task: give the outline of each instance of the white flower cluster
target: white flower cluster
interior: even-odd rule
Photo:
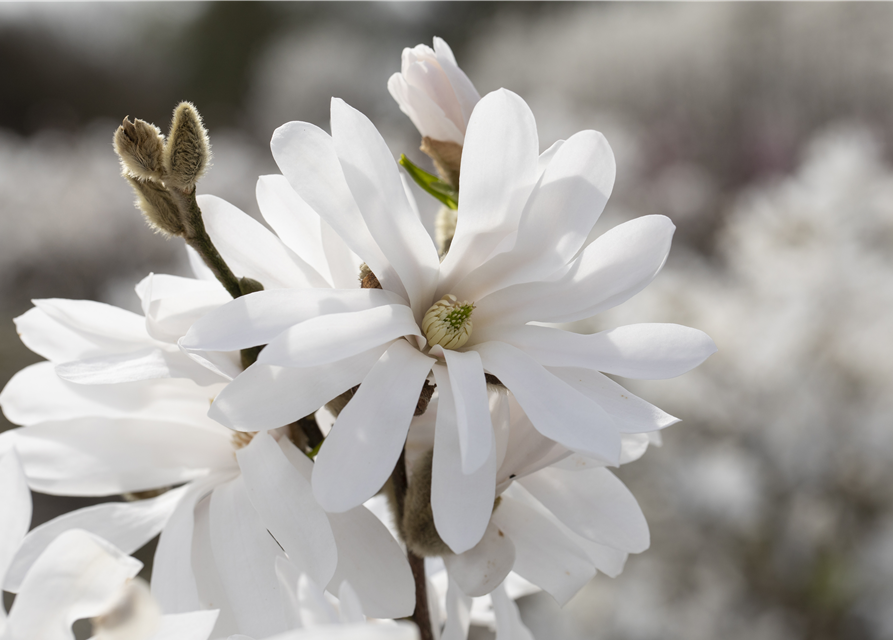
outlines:
[[[530,638],[512,598],[542,588],[563,605],[597,573],[618,575],[628,555],[649,547],[648,526],[633,496],[608,468],[637,459],[674,418],[627,391],[607,375],[644,379],[671,378],[693,369],[716,350],[709,336],[674,324],[634,324],[584,336],[554,326],[586,319],[626,301],[650,283],[666,260],[675,226],[664,216],[645,216],[596,236],[591,234],[614,186],[614,155],[601,133],[582,131],[540,153],[535,118],[523,99],[503,88],[480,98],[442,39],[407,51],[388,88],[419,130],[440,178],[406,163],[406,174],[455,211],[455,234],[439,248],[424,229],[405,175],[371,121],[339,99],[332,99],[331,135],[306,122],[285,123],[273,136],[272,153],[283,174],[260,177],[256,199],[270,230],[213,195],[195,197],[194,184],[209,160],[202,122],[189,104],[178,108],[169,139],[149,123],[124,121],[115,144],[147,219],[165,232],[186,238],[196,278],[150,274],[136,286],[144,315],[89,301],[42,299],[16,322],[22,341],[47,360],[18,372],[0,395],[5,416],[22,427],[0,435],[0,581],[17,596],[8,616],[0,609],[0,639],[72,639],[71,622],[92,617],[96,639],[466,638],[471,621],[487,621],[476,598],[487,598],[499,640]],[[30,531],[29,489],[57,495],[128,497],[66,514]],[[135,577],[141,566],[130,555],[160,533],[148,592]]]

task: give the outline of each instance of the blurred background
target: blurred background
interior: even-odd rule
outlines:
[[[151,233],[135,209],[111,148],[112,132],[126,115],[167,127],[174,104],[187,98],[198,106],[210,131],[215,158],[198,191],[219,195],[256,216],[256,176],[277,171],[267,145],[274,128],[296,118],[328,128],[328,99],[337,95],[369,115],[394,150],[424,164],[417,133],[387,93],[386,80],[400,65],[401,49],[442,36],[482,94],[504,86],[526,98],[537,117],[542,148],[585,127],[604,131],[618,158],[617,185],[597,230],[643,214],[666,213],[678,227],[669,263],[653,285],[623,306],[576,327],[583,332],[642,321],[676,322],[706,330],[720,349],[704,366],[676,380],[629,384],[630,389],[684,420],[664,433],[664,445],[619,472],[640,502],[652,528],[652,548],[630,559],[620,578],[598,577],[562,610],[544,593],[521,599],[522,615],[537,639],[685,640],[893,638],[893,37],[893,4],[643,4],[435,3],[0,4],[0,383],[37,358],[20,344],[11,321],[39,297],[89,298],[136,309],[133,285],[148,272],[186,273],[183,247]],[[40,497],[34,524],[86,501]],[[423,203],[428,223],[435,207]]]

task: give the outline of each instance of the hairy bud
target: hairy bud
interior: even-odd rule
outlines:
[[[159,128],[152,124],[136,118],[131,122],[126,117],[115,133],[113,139],[114,148],[120,159],[124,174],[136,178],[147,181],[161,181],[163,177],[164,138]]]
[[[361,266],[359,278],[361,283],[361,288],[368,289],[380,289],[382,288],[376,276],[364,262]]]
[[[454,142],[435,140],[429,137],[423,137],[420,149],[432,159],[440,177],[455,189],[459,190],[460,165],[463,146]]]
[[[164,151],[164,165],[166,172],[165,180],[171,185],[187,192],[193,190],[198,179],[208,167],[211,156],[210,144],[207,133],[198,112],[192,104],[183,101],[174,111],[170,133]]]
[[[181,217],[180,211],[170,194],[163,186],[155,182],[139,180],[129,176],[125,176],[133,188],[137,196],[136,206],[142,211],[149,225],[157,231],[165,235],[182,236],[185,230]]]
[[[399,528],[407,548],[419,557],[443,556],[452,552],[436,531],[431,503],[431,489],[433,450],[422,457],[415,463],[405,498],[403,518]]]

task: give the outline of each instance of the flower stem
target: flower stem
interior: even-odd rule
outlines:
[[[176,193],[181,199],[180,205],[186,216],[186,231],[184,239],[192,248],[196,250],[221,284],[234,299],[242,295],[239,279],[235,276],[217,250],[207,232],[204,225],[201,211],[196,200],[195,190],[189,193],[180,192]]]
[[[416,605],[412,618],[419,628],[421,640],[434,640],[430,614],[428,606],[427,585],[424,559],[407,550],[407,556],[414,578],[416,597]],[[392,474],[392,480],[394,492],[394,501],[397,521],[402,522],[403,518],[405,499],[408,486],[404,447]]]

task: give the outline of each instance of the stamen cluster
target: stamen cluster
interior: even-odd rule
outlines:
[[[474,327],[470,317],[474,309],[474,305],[466,301],[459,303],[455,295],[447,294],[427,311],[422,322],[422,329],[430,347],[438,344],[447,349],[456,349],[462,347],[468,340]]]

